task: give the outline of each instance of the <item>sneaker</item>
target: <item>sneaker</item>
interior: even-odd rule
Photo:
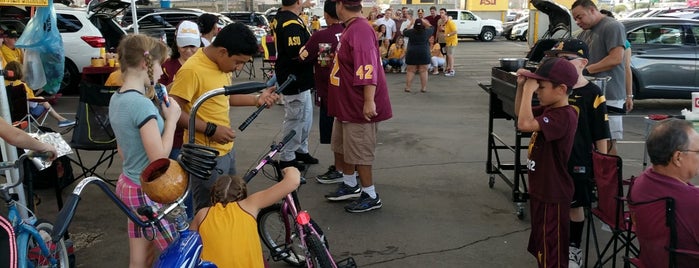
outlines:
[[[301,153],[295,152],[296,160],[305,164],[318,164],[319,162],[320,161],[316,158],[315,158],[308,153]]]
[[[358,185],[354,187],[351,187],[343,183],[338,186],[338,187],[335,191],[325,195],[325,198],[331,201],[338,201],[347,200],[347,199],[359,197],[361,193],[361,189]]]
[[[330,166],[327,172],[323,174],[316,177],[316,181],[319,183],[324,184],[331,184],[338,183],[343,181],[343,174],[340,172],[336,170],[335,166]]]
[[[444,74],[446,75],[444,76],[451,77],[455,76],[455,72],[456,71],[452,70],[450,71]]]
[[[361,193],[360,198],[345,206],[345,210],[348,212],[355,213],[366,212],[371,210],[378,209],[382,207],[382,203],[378,195],[376,198],[371,198],[367,193]]]
[[[583,261],[583,253],[581,249],[576,247],[570,246],[569,247],[569,268],[577,268],[582,267]]]
[[[76,124],[76,122],[71,120],[66,120],[58,122],[58,127],[61,128],[72,126]]]

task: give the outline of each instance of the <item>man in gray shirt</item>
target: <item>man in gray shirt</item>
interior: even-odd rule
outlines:
[[[596,77],[612,77],[606,85],[605,94],[608,108],[612,111],[616,110],[623,111],[625,102],[633,102],[632,92],[626,92],[624,57],[625,27],[619,22],[601,13],[591,0],[576,0],[572,6],[572,11],[576,24],[584,30],[577,38],[584,41],[589,47],[589,63],[585,69],[584,74]],[[623,128],[621,116],[609,116],[609,124],[611,135],[608,153],[616,155],[616,140],[623,139]]]

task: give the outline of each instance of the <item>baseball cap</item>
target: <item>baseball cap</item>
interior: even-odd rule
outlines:
[[[7,31],[6,36],[8,38],[19,38],[20,36],[20,35],[16,30],[12,30],[8,32]]]
[[[561,41],[552,47],[551,50],[545,52],[545,55],[550,56],[556,56],[561,53],[572,53],[576,54],[581,57],[588,59],[589,57],[589,49],[586,43],[581,40],[577,39],[570,39]]]
[[[360,6],[361,4],[361,0],[331,0],[334,2],[341,2],[347,6]]]
[[[199,47],[201,44],[200,33],[197,24],[191,21],[184,20],[180,23],[177,29],[176,36],[176,43],[178,47],[182,47],[191,46]]]
[[[531,72],[521,74],[526,77],[538,80],[550,81],[556,85],[561,84],[565,84],[570,89],[572,89],[578,79],[578,73],[576,67],[566,59],[555,57],[557,58],[545,58],[539,65],[535,72],[531,73]]]

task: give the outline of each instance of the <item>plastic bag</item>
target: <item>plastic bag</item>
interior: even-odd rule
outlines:
[[[26,50],[24,56],[24,62],[23,66],[22,71],[24,75],[24,80],[27,85],[32,89],[38,89],[44,87],[46,84],[46,78],[45,73],[42,62],[40,56],[40,52],[36,50]]]
[[[54,94],[58,92],[63,78],[65,61],[62,38],[58,30],[56,23],[56,16],[53,4],[53,1],[49,1],[47,7],[43,7],[37,8],[35,15],[29,22],[25,28],[23,33],[17,41],[16,46],[24,49],[28,52],[32,50],[38,52],[45,75],[46,84],[43,86],[43,90],[50,94]],[[30,77],[31,73],[27,73],[25,79],[28,80],[39,80],[33,77]],[[37,89],[40,87],[31,87]]]

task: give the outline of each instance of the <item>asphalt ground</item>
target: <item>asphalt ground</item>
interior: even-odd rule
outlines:
[[[511,42],[500,38],[493,42],[484,43],[472,40],[462,40],[456,50],[456,77],[429,76],[428,93],[419,93],[419,78],[414,79],[412,93],[404,93],[405,74],[387,74],[394,117],[380,124],[374,174],[376,188],[383,202],[383,209],[354,215],[343,210],[344,202],[330,203],[322,197],[336,186],[317,184],[313,178],[323,173],[333,161],[329,145],[320,145],[316,120],[309,141],[311,154],[320,159],[320,164],[310,166],[305,175],[309,183],[300,188],[299,195],[303,209],[307,210],[323,229],[336,259],[352,256],[360,267],[536,267],[535,259],[526,250],[530,227],[527,208],[523,221],[516,217],[511,188],[497,177],[493,189],[488,188],[489,175],[485,173],[488,129],[488,94],[478,86],[478,82],[490,84],[491,67],[498,66],[500,57],[523,57],[528,49],[525,42]],[[128,243],[126,233],[126,218],[96,186],[85,189],[70,229],[71,236],[75,244],[77,267],[126,267],[128,263]],[[618,147],[624,162],[624,177],[637,174],[642,170],[643,156],[642,141],[646,132],[645,115],[653,113],[678,114],[682,108],[690,108],[691,101],[643,100],[636,102],[636,109],[624,118],[625,139]],[[277,106],[263,112],[249,128],[236,134],[235,145],[239,173],[252,167],[273,142],[281,140],[280,129],[284,108]],[[37,210],[39,217],[54,221],[57,210],[53,190],[39,190],[38,194],[42,201]],[[495,132],[514,144],[514,121],[494,120]],[[76,110],[77,96],[64,96],[54,108],[70,118]],[[118,158],[110,168],[104,165],[98,169],[99,174],[116,180],[122,167]],[[231,119],[235,128],[254,110],[254,108],[232,108]],[[248,186],[253,191],[269,186],[272,182],[259,175]],[[88,162],[96,158],[97,152],[86,152]],[[502,153],[503,162],[512,161],[512,154]],[[269,262],[271,267],[285,267],[284,263]],[[48,118],[47,125],[55,128],[56,122]],[[64,191],[64,197],[73,189],[74,184]],[[601,232],[603,242],[609,237],[608,233]],[[258,68],[256,80],[261,80],[262,75]],[[261,67],[261,61],[257,59],[256,68]],[[72,133],[63,136],[69,141]],[[241,76],[237,81],[248,81]],[[79,167],[73,165],[76,175]]]

